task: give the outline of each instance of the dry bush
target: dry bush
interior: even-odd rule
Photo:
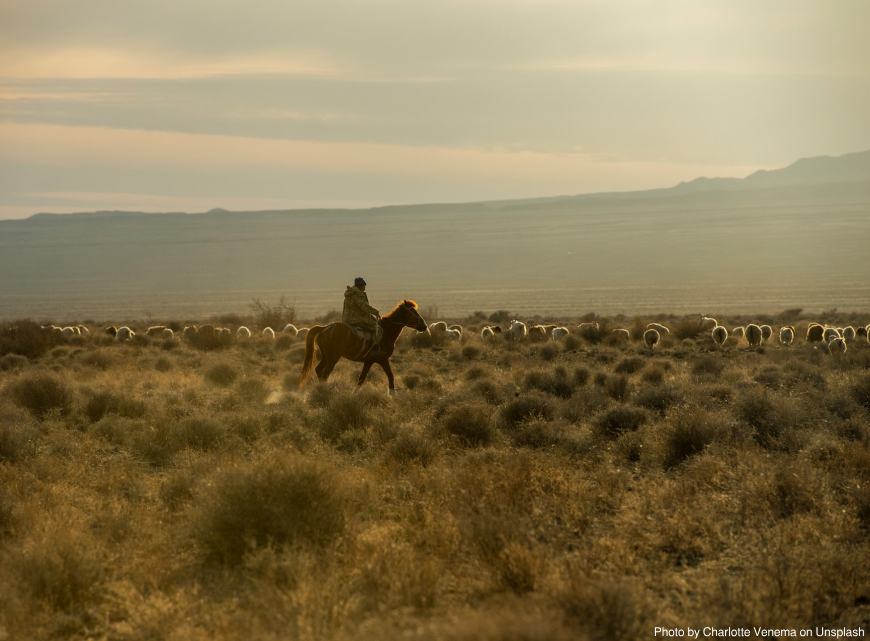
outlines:
[[[227,387],[233,384],[238,377],[238,372],[235,367],[228,363],[219,363],[209,368],[204,375],[207,381],[219,387]]]
[[[500,415],[502,425],[508,428],[513,428],[525,421],[532,419],[552,420],[555,414],[554,404],[544,396],[539,394],[525,394],[510,401],[502,407]]]
[[[605,392],[613,399],[619,401],[624,401],[628,396],[630,389],[628,378],[623,375],[614,375],[612,376],[607,376],[604,385]]]
[[[190,527],[194,542],[206,561],[230,565],[238,564],[249,550],[266,546],[297,545],[327,545],[341,535],[345,527],[348,494],[346,487],[333,471],[323,465],[299,457],[281,457],[265,461],[245,464],[218,473],[189,512]]]
[[[853,398],[866,409],[865,410],[870,411],[870,374],[865,374],[853,385],[851,390]]]
[[[9,354],[16,354],[33,359],[42,355],[54,346],[60,343],[62,339],[56,334],[48,330],[44,330],[36,323],[26,320],[21,320],[0,329],[0,357]]]
[[[664,373],[662,369],[653,365],[644,370],[641,377],[643,381],[652,385],[657,385],[662,383],[664,379]]]
[[[620,374],[633,374],[641,370],[646,365],[646,360],[639,357],[628,357],[621,360],[614,369],[614,372]]]
[[[120,394],[108,391],[101,391],[90,397],[86,402],[83,408],[84,413],[90,422],[95,423],[108,414],[116,414],[125,418],[139,418],[145,415],[147,411],[147,405],[139,399],[129,398]]]
[[[9,391],[12,399],[17,405],[26,409],[37,418],[42,419],[52,413],[63,415],[68,413],[72,406],[73,394],[68,385],[56,376],[46,373],[37,373],[23,376],[10,384]]]
[[[467,345],[462,348],[461,353],[462,357],[467,360],[474,360],[480,357],[481,353],[481,349],[479,347],[472,345]]]
[[[647,419],[647,415],[645,411],[625,405],[618,405],[604,412],[596,418],[595,424],[601,433],[611,437],[615,437],[626,431],[637,430]]]
[[[23,369],[28,363],[28,358],[18,354],[10,353],[0,357],[0,371],[4,372],[17,371]]]
[[[671,336],[679,340],[692,339],[697,338],[699,335],[707,333],[703,322],[699,317],[693,318],[685,318],[675,322],[671,326]]]
[[[705,377],[719,377],[725,369],[725,363],[722,358],[715,356],[707,356],[695,360],[692,366],[692,374],[696,377],[702,378]]]
[[[782,398],[776,397],[761,389],[751,388],[743,393],[734,403],[734,407],[737,417],[752,429],[755,440],[764,447],[773,447],[788,429],[794,426],[797,422],[795,408]]]
[[[237,388],[237,392],[240,398],[249,403],[263,403],[269,395],[269,389],[266,383],[262,379],[256,378],[247,378],[239,382]]]
[[[571,577],[567,586],[558,596],[558,601],[565,615],[574,626],[584,631],[585,637],[593,641],[634,641],[648,637],[652,626],[650,619],[651,614],[642,597],[638,588],[626,581],[602,580],[594,580],[577,573]]]
[[[35,453],[38,431],[26,421],[20,421],[14,423],[0,422],[0,463],[15,463],[23,460]]]
[[[538,390],[561,398],[570,398],[574,390],[574,386],[565,369],[561,367],[557,367],[549,372],[533,371],[526,374],[523,384],[526,389]]]
[[[446,433],[457,439],[462,444],[468,446],[482,446],[491,444],[495,437],[495,431],[491,418],[492,410],[486,406],[468,403],[456,406],[447,411],[441,419],[441,425]]]
[[[497,405],[501,403],[503,399],[503,395],[499,388],[493,382],[486,380],[481,380],[472,385],[470,390],[473,395],[479,397],[489,404],[492,405]]]
[[[416,431],[407,430],[400,433],[390,444],[387,451],[389,459],[403,465],[415,463],[425,467],[432,463],[437,453],[437,446],[431,438]]]
[[[671,416],[665,428],[663,440],[663,461],[665,468],[674,468],[690,457],[703,451],[724,430],[721,425],[719,417],[699,407],[692,406],[680,409]]]
[[[683,391],[675,385],[659,386],[650,385],[640,389],[634,397],[633,402],[643,408],[663,414],[674,405],[682,401],[684,397]]]
[[[252,312],[254,320],[254,324],[259,327],[271,327],[277,332],[281,330],[286,324],[296,321],[296,314],[295,307],[291,304],[282,296],[277,302],[273,304],[257,299],[252,300],[249,306]]]

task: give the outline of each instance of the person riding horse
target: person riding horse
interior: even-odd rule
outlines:
[[[382,338],[383,330],[379,322],[380,318],[379,310],[370,305],[365,290],[367,284],[363,277],[356,277],[353,286],[346,287],[342,316],[342,321],[365,336],[371,343],[368,352],[376,350]]]

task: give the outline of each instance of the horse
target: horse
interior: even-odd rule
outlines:
[[[403,328],[408,327],[419,332],[427,332],[428,326],[419,313],[417,303],[411,300],[403,300],[389,313],[379,320],[383,333],[380,344],[374,350],[367,350],[368,342],[359,337],[350,326],[342,322],[335,322],[325,326],[313,326],[306,337],[306,351],[299,383],[300,387],[305,383],[314,368],[320,381],[326,381],[339,360],[343,357],[356,362],[363,362],[363,367],[357,382],[358,386],[363,384],[372,365],[376,363],[380,365],[388,379],[390,395],[395,392],[394,377],[389,361],[393,353],[396,342]],[[314,363],[315,345],[320,351],[321,355],[317,366],[313,367]]]

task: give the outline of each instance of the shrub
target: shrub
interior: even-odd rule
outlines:
[[[866,374],[856,383],[852,386],[852,395],[854,399],[868,411],[870,411],[870,374]]]
[[[222,387],[226,387],[230,385],[237,379],[238,375],[237,371],[230,365],[226,363],[222,363],[213,366],[206,371],[205,376],[206,380],[215,385]]]
[[[425,468],[435,459],[437,448],[431,439],[415,431],[404,431],[395,438],[391,443],[388,450],[389,458],[401,464],[418,463]]]
[[[783,378],[781,369],[774,365],[764,367],[756,374],[754,378],[756,382],[769,388],[775,389],[781,387],[783,382]]]
[[[274,351],[287,351],[293,346],[296,339],[292,336],[285,334],[280,334],[277,338],[274,345]]]
[[[708,376],[711,377],[716,377],[720,375],[724,369],[725,365],[721,357],[716,357],[708,356],[695,361],[692,366],[692,374],[698,377]]]
[[[512,428],[527,420],[534,418],[546,420],[552,420],[554,413],[553,405],[545,396],[528,394],[514,399],[508,403],[502,408],[501,415],[501,421],[507,428]]]
[[[187,448],[202,450],[207,450],[212,448],[217,444],[224,434],[225,430],[222,424],[208,417],[189,417],[177,423],[174,427],[170,427],[169,439],[175,451]]]
[[[677,412],[671,419],[664,440],[664,467],[673,468],[692,456],[700,452],[713,441],[718,430],[715,417],[700,408],[694,407]]]
[[[172,370],[172,363],[167,358],[161,357],[155,361],[155,369],[160,372],[166,372]]]
[[[620,405],[610,409],[599,415],[596,421],[596,425],[600,431],[609,436],[616,436],[626,431],[634,430],[641,426],[647,419],[647,415],[643,410],[624,405]]]
[[[30,597],[44,602],[51,608],[69,613],[81,612],[102,596],[105,569],[101,561],[94,552],[95,546],[92,541],[86,541],[62,527],[57,527],[10,554],[9,567],[17,577],[23,589]]]
[[[472,360],[476,359],[480,356],[481,352],[480,348],[473,345],[467,345],[462,348],[461,353],[463,357],[467,360]]]
[[[671,327],[671,335],[678,340],[692,339],[697,337],[701,334],[705,332],[704,322],[699,318],[685,318],[674,323]]]
[[[0,357],[0,371],[16,371],[22,369],[27,365],[28,361],[27,357],[17,354],[10,353]]]
[[[595,641],[634,641],[648,636],[650,614],[644,606],[643,601],[632,586],[626,583],[593,581],[577,574],[571,577],[568,586],[558,597],[558,601],[567,619],[579,627],[587,634],[583,637]]]
[[[506,310],[498,310],[488,315],[488,320],[493,323],[505,323],[511,320],[511,313]]]
[[[663,382],[664,376],[664,372],[659,367],[653,366],[644,371],[641,376],[642,380],[653,385],[657,385]]]
[[[588,369],[584,367],[576,367],[573,372],[572,376],[572,380],[575,386],[576,387],[580,387],[585,386],[588,382],[590,378],[590,373]]]
[[[509,541],[502,549],[495,564],[498,575],[502,584],[516,594],[525,594],[534,590],[542,569],[542,564],[540,560],[527,546]]]
[[[272,327],[277,332],[281,330],[286,324],[294,322],[296,318],[296,314],[295,307],[287,302],[283,295],[276,304],[270,304],[259,299],[253,299],[249,305],[254,317],[254,323],[260,327]]]
[[[442,420],[442,424],[446,432],[455,437],[463,444],[469,446],[489,445],[494,439],[495,433],[491,419],[492,410],[485,406],[473,404],[467,404],[455,407],[447,411]]]
[[[607,394],[612,398],[619,401],[623,401],[627,397],[629,390],[629,384],[628,379],[625,375],[609,376],[604,386]]]
[[[537,371],[528,372],[524,380],[524,386],[528,389],[534,389],[563,398],[569,398],[573,393],[573,387],[570,382],[566,371],[562,367],[557,367],[552,372],[548,373]]]
[[[35,444],[36,432],[30,425],[21,422],[9,423],[0,421],[0,463],[8,462],[14,463],[23,459],[35,452]]]
[[[279,458],[270,461],[239,466],[219,474],[207,488],[191,514],[191,528],[194,540],[206,561],[230,565],[238,564],[249,549],[290,544],[322,546],[328,544],[341,535],[345,527],[346,493],[339,479],[324,466],[299,458]]]
[[[467,369],[464,375],[465,380],[471,381],[480,379],[488,376],[488,370],[482,367],[478,366],[474,366]]]
[[[138,418],[144,416],[147,410],[145,403],[138,399],[127,398],[111,392],[103,391],[90,397],[84,407],[84,412],[88,419],[93,423],[98,421],[108,414],[116,414],[125,418]]]
[[[554,446],[562,443],[565,437],[565,425],[544,420],[537,420],[533,418],[521,424],[511,431],[511,441],[516,447],[544,448]]]
[[[664,414],[668,408],[677,403],[682,399],[682,393],[676,388],[672,386],[648,386],[641,389],[634,398],[634,403],[646,409],[658,412]]]
[[[558,354],[558,350],[556,346],[551,344],[547,344],[538,349],[538,356],[543,360],[548,362],[553,360],[556,356]]]
[[[627,357],[620,361],[616,366],[614,370],[616,373],[623,374],[632,374],[641,370],[644,366],[646,362],[645,360],[639,357]]]
[[[269,388],[263,380],[256,378],[250,378],[241,381],[237,387],[237,392],[241,398],[248,402],[255,403],[263,403],[269,395]]]
[[[502,395],[497,386],[489,380],[480,380],[472,386],[471,391],[491,405],[498,405],[502,400]]]
[[[13,401],[18,405],[26,409],[39,419],[45,418],[49,413],[54,412],[65,414],[71,409],[73,396],[68,386],[54,375],[42,373],[23,377],[10,385],[10,390]]]
[[[735,412],[741,420],[752,428],[755,440],[764,447],[771,447],[776,441],[792,423],[794,418],[791,408],[781,401],[775,402],[764,390],[750,389],[743,394],[735,403]]]
[[[49,330],[44,330],[37,324],[31,321],[24,320],[15,322],[0,331],[0,357],[9,354],[17,354],[32,359],[36,359],[61,341],[60,337]]]

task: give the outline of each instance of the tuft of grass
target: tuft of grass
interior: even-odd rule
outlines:
[[[633,401],[637,406],[663,414],[671,407],[681,401],[683,397],[682,392],[676,387],[671,385],[665,386],[655,386],[651,385],[643,388],[634,396]]]
[[[616,375],[612,376],[608,376],[604,384],[604,387],[606,394],[615,400],[622,401],[627,398],[629,391],[629,382],[627,377],[623,375]]]
[[[237,370],[231,365],[227,363],[220,363],[209,368],[205,373],[206,380],[215,385],[221,387],[228,387],[234,383],[238,376]]]
[[[218,474],[196,502],[189,515],[191,531],[194,542],[206,562],[228,565],[238,565],[249,551],[268,546],[299,545],[324,546],[337,539],[344,531],[346,519],[347,493],[341,481],[329,468],[306,459],[295,457],[284,457],[262,462],[244,464]]]
[[[24,320],[15,322],[10,325],[0,329],[0,357],[9,354],[16,354],[33,359],[40,356],[59,343],[62,339],[57,335],[48,330],[44,330],[37,324],[31,321]]]
[[[426,468],[434,459],[438,450],[432,439],[415,431],[402,431],[390,444],[388,451],[388,458],[402,465],[414,463]]]
[[[621,360],[614,369],[615,372],[619,374],[633,374],[641,370],[646,365],[646,360],[639,357],[628,357]]]
[[[483,405],[471,404],[465,404],[450,408],[442,418],[442,426],[446,432],[456,438],[461,444],[469,446],[481,446],[491,444],[495,437],[495,430],[492,423],[491,414],[491,409]]]
[[[692,365],[692,374],[697,377],[718,377],[723,372],[725,365],[722,358],[711,356],[706,356],[695,361]]]
[[[644,410],[624,405],[619,405],[604,412],[597,417],[595,424],[598,429],[604,434],[611,437],[615,437],[624,432],[638,429],[647,419],[647,414]]]
[[[664,440],[664,466],[668,469],[675,467],[692,456],[701,452],[713,441],[720,430],[715,416],[698,407],[682,408],[672,416],[666,429]]]
[[[501,413],[501,420],[503,425],[509,428],[513,428],[522,423],[531,419],[535,419],[552,420],[555,413],[553,404],[544,396],[537,394],[527,394],[514,399],[503,406]]]
[[[764,447],[772,447],[789,427],[793,426],[796,418],[793,409],[785,402],[780,399],[776,399],[767,392],[761,389],[751,388],[743,393],[734,403],[734,407],[737,417],[752,429],[755,440]]]
[[[467,345],[462,348],[461,353],[463,358],[467,360],[474,360],[480,357],[481,351],[479,347],[472,345]]]
[[[574,387],[571,382],[566,371],[561,367],[557,367],[551,372],[532,371],[526,374],[524,381],[524,388],[538,390],[562,398],[570,398],[574,391]]]
[[[2,421],[0,425],[0,463],[16,463],[35,453],[37,433],[28,423],[16,422],[15,424]]]
[[[28,363],[28,358],[22,355],[10,353],[0,357],[0,371],[7,372],[24,369]]]
[[[649,612],[638,592],[633,586],[625,582],[592,580],[578,574],[571,577],[569,583],[558,597],[558,601],[567,619],[585,632],[584,638],[594,641],[635,641],[649,636]]]
[[[12,383],[9,388],[11,397],[17,405],[26,409],[37,418],[42,419],[51,413],[67,414],[72,407],[73,395],[68,385],[59,378],[53,375],[44,373],[25,376]]]

